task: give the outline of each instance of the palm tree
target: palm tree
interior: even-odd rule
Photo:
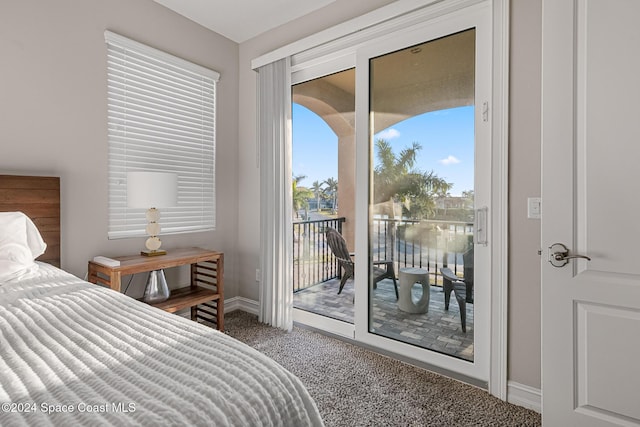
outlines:
[[[332,213],[336,214],[335,213],[336,211],[336,207],[338,188],[338,181],[332,177],[325,180],[324,183],[326,185],[325,190],[331,197],[332,201]]]
[[[374,168],[374,203],[382,203],[397,197],[403,202],[406,194],[413,183],[409,182],[410,173],[413,169],[418,151],[423,147],[415,141],[410,148],[404,148],[397,157],[394,153],[390,143],[383,139],[377,139],[376,144],[378,155],[379,165]]]
[[[392,207],[394,202],[402,203],[404,212],[413,218],[422,218],[427,217],[435,211],[435,197],[439,195],[445,195],[452,189],[452,184],[437,176],[433,171],[425,172],[415,169],[416,157],[422,146],[414,141],[411,146],[402,149],[398,155],[395,154],[389,142],[383,139],[377,139],[376,144],[379,165],[374,168],[374,203],[379,204],[389,202]],[[396,215],[392,210],[389,215]]]
[[[322,188],[322,184],[318,181],[314,181],[311,188],[316,198],[316,202],[317,212],[320,212],[320,201],[321,197],[325,190]]]
[[[304,175],[294,175],[292,182],[292,194],[293,216],[295,218],[299,217],[298,211],[304,207],[306,211],[309,205],[308,202],[309,198],[313,197],[313,192],[307,188],[298,185],[300,181],[307,177]],[[304,217],[308,218],[308,213],[307,211]]]

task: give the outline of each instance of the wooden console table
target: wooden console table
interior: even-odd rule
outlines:
[[[166,255],[151,257],[138,255],[111,257],[121,262],[119,266],[112,267],[89,261],[88,266],[88,278],[89,282],[103,285],[120,292],[122,276],[185,265],[191,265],[191,281],[190,286],[173,290],[168,300],[150,305],[172,313],[185,308],[191,307],[191,319],[195,321],[199,319],[216,324],[217,330],[224,331],[224,288],[223,284],[224,258],[223,253],[199,248],[170,249]]]

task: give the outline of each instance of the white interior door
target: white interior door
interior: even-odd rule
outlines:
[[[640,129],[638,122],[640,91],[640,28],[637,24],[640,8],[638,0],[545,0],[543,7],[543,147],[542,194],[543,198],[542,241],[544,251],[542,263],[542,366],[543,420],[547,425],[637,425],[640,421],[640,268],[638,242],[640,224],[635,217],[640,211],[640,198],[632,191],[640,180],[639,155]],[[548,250],[555,243],[565,244],[569,255],[586,255],[592,259],[577,258],[550,262],[554,252],[562,259],[561,246]]]

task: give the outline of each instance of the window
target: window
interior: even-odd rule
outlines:
[[[215,230],[215,126],[216,84],[219,78],[218,73],[113,33],[106,30],[105,37],[108,48],[108,140],[109,218],[108,235],[110,239],[145,235],[145,209],[127,209],[126,176],[127,171],[153,171],[178,173],[178,206],[161,210],[162,234]]]

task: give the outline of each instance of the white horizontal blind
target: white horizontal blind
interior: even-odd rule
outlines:
[[[160,222],[164,234],[213,230],[215,225],[215,112],[216,84],[219,78],[218,73],[107,31],[105,37],[108,48],[108,129],[109,159],[109,222],[108,235],[110,239],[146,235],[145,209],[127,209],[126,175],[128,171],[175,172],[178,176],[178,203],[176,207],[162,208]]]

